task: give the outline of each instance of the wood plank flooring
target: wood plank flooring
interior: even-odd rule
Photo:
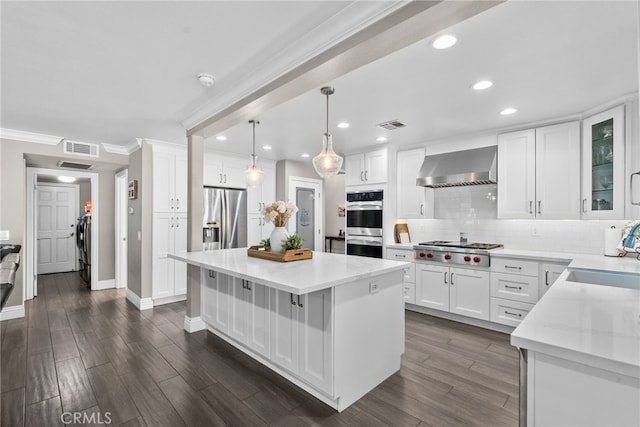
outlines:
[[[26,318],[0,322],[0,425],[5,426],[60,426],[63,413],[83,413],[84,424],[136,426],[394,426],[516,426],[518,406],[518,356],[507,335],[406,311],[406,348],[401,370],[342,413],[336,412],[226,343],[205,331],[187,335],[182,329],[185,312],[185,303],[165,305],[141,312],[125,300],[125,290],[87,291],[75,272],[40,276],[38,297],[26,303]]]

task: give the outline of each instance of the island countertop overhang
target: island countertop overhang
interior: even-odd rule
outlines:
[[[383,259],[352,256],[319,252],[313,252],[313,259],[281,263],[247,256],[247,248],[237,248],[212,251],[186,252],[167,255],[171,258],[202,268],[216,271],[258,283],[297,295],[301,295],[353,282],[360,279],[375,278],[380,275],[402,270],[407,267],[410,263]]]

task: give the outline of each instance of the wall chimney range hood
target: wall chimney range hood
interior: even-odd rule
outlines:
[[[495,184],[497,180],[497,146],[491,146],[476,149],[426,156],[416,180],[416,185],[434,188],[488,184]]]

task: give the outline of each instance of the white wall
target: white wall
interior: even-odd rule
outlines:
[[[340,230],[346,232],[346,216],[338,216],[338,206],[341,205],[344,207],[346,202],[345,183],[345,175],[337,175],[323,180],[324,192],[324,231],[325,235],[330,235],[334,236],[338,235]],[[332,252],[344,253],[344,242],[333,241],[332,246]]]

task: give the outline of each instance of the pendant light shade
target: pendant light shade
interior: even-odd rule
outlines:
[[[259,121],[253,120],[248,121],[253,125],[253,148],[251,158],[252,156],[252,165],[245,171],[247,183],[250,187],[255,187],[259,185],[262,179],[263,171],[257,167],[256,163],[257,157],[255,153],[255,128],[256,124],[259,124]]]
[[[329,96],[335,92],[334,88],[330,87],[322,87],[321,92],[326,95],[327,101],[326,130],[323,136],[323,147],[321,152],[317,156],[313,158],[313,164],[314,168],[320,177],[324,178],[328,178],[335,175],[340,171],[343,162],[343,158],[335,153],[333,149],[332,137],[329,131],[328,122],[329,124]]]

